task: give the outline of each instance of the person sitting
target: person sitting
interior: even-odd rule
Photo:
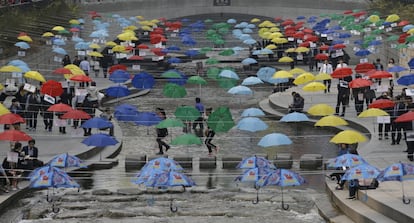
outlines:
[[[21,176],[21,171],[18,171],[17,167],[18,157],[18,153],[14,151],[14,149],[13,148],[7,158],[6,156],[3,161],[2,166],[5,171],[6,175],[10,178],[11,178],[11,188],[12,190],[16,190],[19,189],[17,185],[18,185],[18,180]],[[16,158],[16,160],[13,160],[12,156]],[[14,156],[10,154],[15,154],[15,156]],[[15,146],[17,144],[16,142]]]
[[[2,166],[1,164],[0,167],[0,190],[6,193],[9,193],[8,186],[9,184],[10,186],[10,180],[9,180],[7,175],[6,172]]]
[[[102,118],[109,121],[110,122],[112,122],[112,116],[110,108],[105,108],[104,112],[101,113],[100,116]],[[111,127],[106,128],[102,129],[99,130],[105,130],[109,129],[109,135],[112,136],[114,135],[114,128],[113,126]]]
[[[23,147],[22,152],[24,155],[24,161],[28,162],[27,163],[27,169],[33,170],[35,168],[43,166],[43,162],[39,160],[38,159],[38,149],[39,148],[35,147],[35,140],[33,139],[28,141],[28,145]]]
[[[293,99],[293,103],[290,105],[289,106],[289,113],[296,112],[302,112],[304,107],[304,99],[300,94],[296,92],[292,92]]]

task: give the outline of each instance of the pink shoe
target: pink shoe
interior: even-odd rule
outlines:
[[[220,149],[219,147],[215,147],[214,149],[216,154],[217,153],[218,153]]]

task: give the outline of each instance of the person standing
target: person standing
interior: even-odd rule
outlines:
[[[380,58],[377,58],[375,62],[373,63],[375,67],[375,70],[379,71],[383,71],[384,69],[384,67],[382,63],[381,62]],[[376,79],[378,83],[378,85],[381,85],[381,79],[379,78],[380,79]]]
[[[85,55],[84,60],[81,61],[79,65],[80,69],[84,72],[86,76],[89,76],[90,70],[90,64],[87,57]],[[85,85],[84,81],[83,83],[82,81],[80,84],[81,87],[84,87]],[[89,83],[87,82],[86,81],[86,86],[89,86]]]
[[[217,153],[219,149],[217,146],[212,143],[212,141],[215,135],[215,132],[208,124],[207,122],[207,130],[205,131],[205,135],[206,137],[204,142],[207,147],[209,154],[208,152],[208,156],[213,156],[213,148],[216,153]],[[208,116],[212,113],[212,108],[207,108],[206,111],[206,116],[205,120],[207,121],[208,120]]]
[[[37,89],[32,93],[28,93],[26,103],[26,114],[27,122],[28,124],[26,128],[30,131],[36,131],[38,114],[41,107],[41,101],[42,101],[39,90]]]
[[[339,111],[341,106],[342,106],[342,112],[340,116],[343,117],[344,117],[346,109],[346,107],[349,103],[349,98],[350,94],[349,83],[352,79],[352,77],[348,76],[349,77],[341,78],[339,81],[338,86],[337,84],[338,92],[337,99],[336,110],[335,115],[339,115]]]
[[[331,75],[333,72],[333,68],[331,64],[330,64],[328,60],[325,60],[319,71],[319,73],[325,73]],[[326,87],[326,89],[324,91],[325,93],[330,92],[331,83],[331,79],[327,79],[329,80],[323,80],[323,82]]]
[[[100,61],[101,62],[101,66],[103,71],[104,78],[107,78],[108,72],[108,68],[112,60],[113,59],[109,56],[111,55],[104,54],[104,58],[103,56]]]
[[[194,120],[192,127],[195,132],[197,125],[199,125],[201,131],[203,131],[203,125],[204,109],[205,109],[203,103],[202,105],[201,100],[198,96],[197,98],[196,96],[195,103],[196,101],[195,108],[199,111],[200,115],[196,120]]]
[[[156,140],[158,144],[159,150],[160,151],[156,154],[158,155],[162,155],[164,154],[163,147],[165,147],[165,152],[167,152],[170,148],[170,146],[165,142],[163,140],[167,135],[168,137],[168,129],[166,128],[156,128],[157,137]],[[157,108],[157,115],[163,120],[167,119],[166,118],[166,114],[163,108]]]
[[[70,58],[69,55],[65,55],[63,59],[62,60],[62,65],[63,67],[72,63]]]
[[[379,140],[382,140],[384,135],[386,140],[389,139],[389,134],[391,127],[391,125],[390,120],[383,120],[383,122],[378,122],[378,126]],[[382,95],[375,99],[378,100],[382,99],[391,100],[391,98],[389,97],[387,92],[383,92]],[[392,113],[393,109],[393,107],[389,107],[391,108],[384,108],[382,109],[388,113],[388,114]],[[385,117],[387,117],[386,115]]]
[[[80,60],[78,56],[75,56],[73,62],[72,63],[77,66],[79,67],[82,60]]]
[[[50,106],[54,104],[55,103],[50,103],[53,101],[46,100],[44,96],[42,99],[42,108],[41,108],[43,116],[43,121],[45,126],[45,130],[50,132],[52,131],[53,123],[53,112],[47,111]],[[55,100],[55,98],[52,99]]]
[[[407,107],[401,95],[397,95],[395,99],[395,103],[391,116],[391,141],[392,139],[391,145],[400,144],[400,142],[402,138],[402,134],[403,128],[406,123],[401,123],[395,122],[395,119],[399,116],[407,112]]]

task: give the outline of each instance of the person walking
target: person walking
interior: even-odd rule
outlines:
[[[85,56],[83,60],[80,62],[79,67],[85,74],[87,76],[89,76],[90,72],[90,66],[91,66],[89,62],[87,57]],[[84,81],[83,83],[82,81],[80,84],[81,87],[84,87],[85,85]],[[86,81],[86,86],[89,86],[89,83],[87,82]]]
[[[160,151],[156,154],[158,155],[162,155],[164,154],[163,147],[165,147],[165,152],[167,152],[170,148],[170,146],[165,142],[163,140],[167,135],[168,137],[168,129],[166,128],[156,128],[157,137],[156,140],[158,144],[159,150]],[[157,108],[156,111],[158,116],[163,120],[167,119],[166,118],[166,115],[165,110],[161,108]]]
[[[63,67],[72,63],[70,58],[69,55],[65,55],[63,59],[62,60],[62,65]]]
[[[403,128],[405,123],[401,123],[395,122],[395,119],[399,116],[407,112],[407,107],[401,95],[397,95],[395,99],[395,103],[391,116],[391,141],[392,139],[391,145],[401,144],[400,143],[400,142],[402,138],[402,134]]]
[[[319,73],[325,73],[331,75],[333,72],[333,68],[331,64],[330,64],[328,60],[325,60],[319,71]],[[324,93],[330,92],[331,83],[331,79],[327,79],[329,80],[323,80],[323,82],[326,87],[326,90],[325,88]]]
[[[192,125],[192,129],[195,131],[198,124],[200,128],[201,133],[202,132],[204,127],[203,123],[204,113],[204,109],[205,109],[203,104],[201,103],[201,99],[198,97],[196,97],[195,102],[196,102],[195,107],[200,113],[200,116],[195,120],[194,121]]]
[[[37,125],[37,120],[38,116],[41,106],[42,99],[41,98],[40,93],[38,89],[36,89],[34,93],[28,93],[26,101],[26,112],[27,124],[26,128],[30,131],[36,131]]]
[[[207,147],[209,153],[208,154],[209,157],[213,156],[213,148],[216,153],[218,153],[219,149],[219,147],[213,144],[212,141],[215,135],[215,132],[208,124],[207,122],[207,129],[205,132],[205,137],[206,137],[204,142]],[[208,120],[208,116],[212,113],[212,108],[208,108],[207,107],[205,115],[206,114],[205,120],[207,121]]]
[[[379,118],[384,119],[382,120],[378,120],[378,134],[379,140],[382,140],[384,135],[386,140],[389,139],[389,133],[391,128],[390,117],[388,116],[384,116]],[[382,95],[375,99],[377,100],[384,99],[391,100],[391,98],[389,97],[387,92],[383,92]],[[393,107],[387,107],[389,108],[384,108],[382,109],[388,113],[388,114],[392,113],[394,108]],[[389,119],[387,120],[383,118],[388,117]]]

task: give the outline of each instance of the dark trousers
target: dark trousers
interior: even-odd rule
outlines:
[[[329,80],[323,80],[324,85],[326,86],[325,93],[328,92],[330,92],[331,82],[330,78]]]
[[[338,95],[336,109],[336,114],[339,114],[340,107],[342,104],[342,115],[346,114],[345,113],[346,107],[347,104],[348,106],[348,100],[346,95]]]
[[[215,132],[213,130],[209,130],[206,137],[205,141],[205,145],[207,146],[209,153],[212,153],[212,149],[215,149],[216,147],[215,145],[211,143],[213,139],[214,135],[215,137]]]
[[[390,130],[390,128],[391,124],[389,123],[379,123],[378,126],[379,136],[382,137],[383,135],[383,129],[384,131],[384,136],[387,137],[388,137]]]
[[[410,161],[414,161],[414,155],[413,157],[414,151],[414,141],[406,141],[407,147],[407,157]]]
[[[355,105],[355,109],[358,116],[363,110],[363,106],[364,102],[365,101],[357,100],[356,96],[354,99]]]
[[[349,183],[349,196],[351,197],[355,197],[359,186],[358,185],[358,180],[350,180]]]
[[[392,121],[391,126],[391,135],[392,143],[394,143],[399,144],[402,138],[402,133],[401,133],[403,129],[401,124],[396,122]]]
[[[167,150],[170,146],[168,144],[163,141],[163,138],[165,137],[157,137],[156,140],[158,144],[159,149],[159,153],[163,154],[163,145]]]
[[[195,129],[196,129],[197,125],[199,125],[201,130],[203,130],[203,119],[204,118],[200,117],[195,120],[194,121],[192,125],[192,128]]]
[[[45,129],[51,131],[53,126],[53,113],[51,112],[44,112],[43,115],[43,119],[45,127]]]
[[[28,111],[27,114],[27,121],[28,127],[35,129],[36,129],[37,125],[37,123],[38,111]]]

